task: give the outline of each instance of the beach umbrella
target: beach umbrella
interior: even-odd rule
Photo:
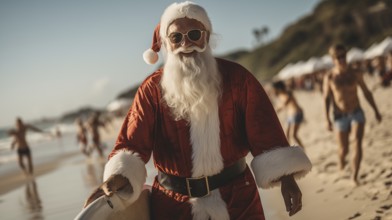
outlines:
[[[350,63],[360,61],[362,61],[365,57],[364,51],[358,48],[354,47],[350,49],[347,53],[347,62]]]

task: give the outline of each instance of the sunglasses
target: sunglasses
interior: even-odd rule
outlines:
[[[178,44],[182,42],[184,38],[185,35],[189,40],[194,42],[199,41],[202,37],[203,32],[207,32],[204,30],[195,29],[189,31],[184,34],[179,32],[174,32],[168,35],[168,37],[171,43],[176,44]]]

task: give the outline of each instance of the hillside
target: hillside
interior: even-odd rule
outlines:
[[[324,0],[319,3],[311,14],[304,17],[290,25],[286,28],[278,38],[267,44],[248,52],[243,51],[225,55],[222,57],[239,62],[256,75],[257,78],[262,81],[268,80],[287,64],[301,60],[306,60],[313,56],[321,56],[327,53],[328,47],[334,43],[342,43],[349,47],[357,47],[365,49],[369,47],[372,43],[383,40],[387,36],[392,36],[392,0],[363,0],[359,1],[355,0]]]
[[[228,54],[221,55],[220,57],[238,62],[243,65],[248,69],[261,81],[267,81],[280,71],[286,64],[302,60],[306,60],[313,56],[321,56],[327,53],[328,48],[331,44],[339,42],[344,44],[349,47],[356,47],[364,49],[368,48],[372,43],[381,41],[387,36],[392,36],[392,0],[324,0],[317,5],[311,14],[302,18],[285,28],[281,35],[269,43],[250,51],[239,50]],[[131,98],[136,94],[137,87],[133,87],[121,92],[116,98]]]

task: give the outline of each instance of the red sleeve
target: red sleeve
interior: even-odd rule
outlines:
[[[146,164],[150,158],[154,144],[154,128],[157,106],[157,86],[152,81],[147,79],[139,88],[136,94],[131,107],[124,121],[122,126],[114,148],[110,154],[109,158],[113,156],[117,150],[124,149],[124,148],[128,150],[139,154],[140,157]]]
[[[242,89],[243,93],[242,94],[241,104],[244,108],[245,114],[245,124],[248,141],[250,145],[250,150],[253,156],[256,156],[263,152],[279,147],[285,147],[290,146],[274,109],[265,91],[259,82],[251,73],[247,72],[244,86]]]

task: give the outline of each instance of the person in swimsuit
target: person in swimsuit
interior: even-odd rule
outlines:
[[[97,112],[94,112],[92,116],[89,120],[89,123],[88,123],[91,134],[92,140],[92,148],[91,152],[94,148],[97,149],[100,156],[101,157],[103,158],[103,146],[101,142],[101,139],[99,131],[100,126],[105,128],[105,124],[100,120],[100,114],[97,110]]]
[[[28,124],[25,124],[20,117],[16,118],[16,129],[13,129],[9,131],[9,135],[14,137],[14,139],[12,143],[11,142],[11,146],[12,150],[16,146],[18,157],[18,159],[19,165],[24,172],[25,174],[29,174],[32,175],[33,173],[33,168],[31,152],[28,144],[26,138],[26,134],[28,130],[31,130],[37,132],[45,132],[40,129]],[[23,159],[23,158],[27,158],[28,168],[27,170],[26,168]]]
[[[89,156],[91,152],[88,149],[88,141],[87,130],[83,123],[82,119],[78,118],[76,121],[77,127],[77,143],[79,143],[80,148],[83,154],[84,154],[87,156]]]
[[[285,83],[282,81],[278,81],[273,83],[274,92],[280,101],[280,104],[275,111],[279,112],[286,108],[287,112],[287,122],[286,135],[288,140],[290,141],[291,135],[292,130],[292,136],[296,142],[299,146],[303,147],[302,142],[298,136],[298,132],[301,124],[303,121],[304,117],[302,108],[299,105],[296,99],[291,91],[287,90]]]
[[[327,125],[327,129],[331,131],[333,130],[332,122],[329,116],[330,112],[330,107],[332,104],[333,112],[333,116],[337,139],[339,147],[339,157],[340,169],[343,170],[346,164],[345,159],[349,150],[349,137],[350,131],[354,131],[356,140],[354,156],[352,164],[353,173],[352,178],[355,184],[358,184],[358,175],[362,158],[362,141],[364,133],[365,121],[365,115],[360,105],[357,91],[358,86],[363,92],[364,96],[374,110],[375,116],[378,121],[381,122],[382,118],[377,107],[372,94],[366,85],[364,81],[362,73],[357,69],[353,69],[347,64],[346,57],[347,49],[342,45],[338,44],[330,47],[329,51],[334,63],[334,68],[325,75],[323,82],[323,92],[325,107],[325,114]]]

